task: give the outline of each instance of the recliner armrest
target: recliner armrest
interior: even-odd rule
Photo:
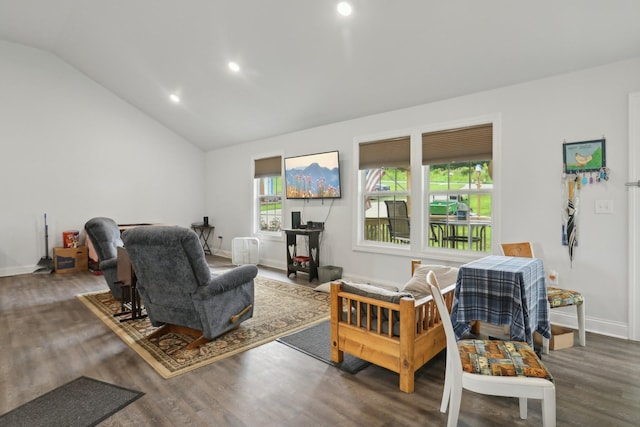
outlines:
[[[251,281],[257,276],[258,270],[255,265],[242,265],[220,275],[213,276],[207,285],[198,287],[197,292],[197,296],[202,299],[206,299],[212,296],[223,293],[229,290]]]

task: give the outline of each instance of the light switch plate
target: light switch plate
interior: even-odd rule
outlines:
[[[595,213],[598,214],[612,214],[613,212],[613,200],[596,200],[595,203]]]

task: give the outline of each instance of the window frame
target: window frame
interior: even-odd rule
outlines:
[[[411,244],[403,245],[396,244],[389,242],[383,242],[371,240],[366,240],[365,231],[365,199],[368,194],[372,194],[366,191],[366,169],[360,170],[360,148],[361,144],[375,143],[387,140],[409,138],[410,162],[413,157],[413,136],[410,128],[383,133],[354,138],[353,151],[354,149],[354,182],[357,183],[357,196],[354,201],[353,230],[354,228],[352,247],[354,251],[358,251],[391,254],[406,254],[411,251]],[[411,190],[406,191],[381,191],[380,193],[391,196],[397,196],[407,199],[411,197]],[[410,236],[414,235],[413,228]],[[409,169],[411,169],[413,165],[409,164]],[[411,189],[412,184],[407,183]],[[414,180],[413,174],[410,181]]]
[[[261,194],[261,186],[266,178],[279,177],[282,183],[284,178],[282,173],[284,156],[280,153],[278,154],[270,154],[257,156],[252,159],[253,193],[253,224],[252,229],[254,235],[269,240],[282,240],[284,233],[284,223],[283,221],[285,208],[284,203],[284,191],[281,183],[279,194]],[[261,201],[265,198],[272,198],[270,197],[278,198],[281,207],[280,230],[276,231],[262,230],[260,221],[262,216],[261,207]],[[256,162],[261,160],[280,157],[280,175],[267,175],[256,177]]]
[[[352,234],[352,247],[353,251],[404,256],[411,256],[433,260],[465,263],[489,255],[494,252],[497,243],[501,237],[501,217],[501,113],[495,113],[468,118],[436,123],[353,138],[353,174],[357,195],[354,201],[352,224],[354,232]],[[491,216],[491,248],[487,251],[473,251],[429,246],[428,222],[429,218],[429,205],[427,198],[430,193],[428,185],[428,177],[422,164],[422,133],[434,132],[474,126],[492,123],[492,148],[493,180]],[[411,235],[410,244],[404,245],[383,244],[365,239],[364,231],[365,217],[365,187],[366,181],[365,172],[360,170],[359,144],[410,135],[411,169],[410,187],[407,195],[411,200]]]

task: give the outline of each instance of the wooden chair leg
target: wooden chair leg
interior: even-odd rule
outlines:
[[[152,339],[160,337],[171,332],[171,328],[169,327],[172,325],[165,324],[153,332],[149,334],[144,338],[148,339]]]
[[[145,337],[148,339],[158,338],[169,333],[178,333],[190,336],[196,339],[184,348],[189,349],[197,348],[197,347],[210,341],[202,335],[202,331],[197,330],[190,328],[176,325],[166,324]]]
[[[188,350],[197,348],[202,345],[205,344],[210,341],[210,340],[201,335],[201,336],[197,338],[192,342],[184,348]]]
[[[577,310],[578,329],[579,333],[579,340],[580,346],[586,346],[586,342],[585,319],[585,306],[584,302],[576,306]]]
[[[453,374],[451,373],[451,369],[449,365],[449,361],[447,357],[445,372],[445,380],[443,389],[443,393],[441,403],[440,412],[446,413],[451,397],[452,378]]]
[[[344,352],[340,349],[338,340],[339,326],[339,322],[343,309],[343,299],[337,296],[341,289],[341,283],[336,281],[331,283],[331,295],[330,293],[331,301],[331,360],[336,363],[342,362],[344,358]]]
[[[520,418],[524,420],[527,419],[528,415],[528,399],[525,397],[521,397],[520,396],[519,401]]]
[[[543,345],[542,352],[544,354],[549,354],[550,339],[543,337],[542,336],[542,341]],[[551,309],[549,301],[547,301],[547,308],[549,312],[549,318]]]
[[[447,427],[457,427],[459,415],[461,406],[462,384],[456,382],[454,379],[451,384],[451,388],[449,402],[449,412],[447,424]]]
[[[542,415],[543,427],[556,427],[556,397],[555,388],[545,388],[543,392],[542,407]]]

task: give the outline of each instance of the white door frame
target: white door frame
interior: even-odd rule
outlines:
[[[633,186],[627,187],[628,195],[628,233],[629,237],[628,252],[629,318],[628,324],[629,330],[629,339],[640,341],[640,286],[640,279],[638,267],[640,252],[640,229],[638,225],[640,216],[640,188]],[[629,154],[628,183],[637,182],[640,178],[640,172],[638,167],[640,163],[640,92],[636,92],[629,95]]]

